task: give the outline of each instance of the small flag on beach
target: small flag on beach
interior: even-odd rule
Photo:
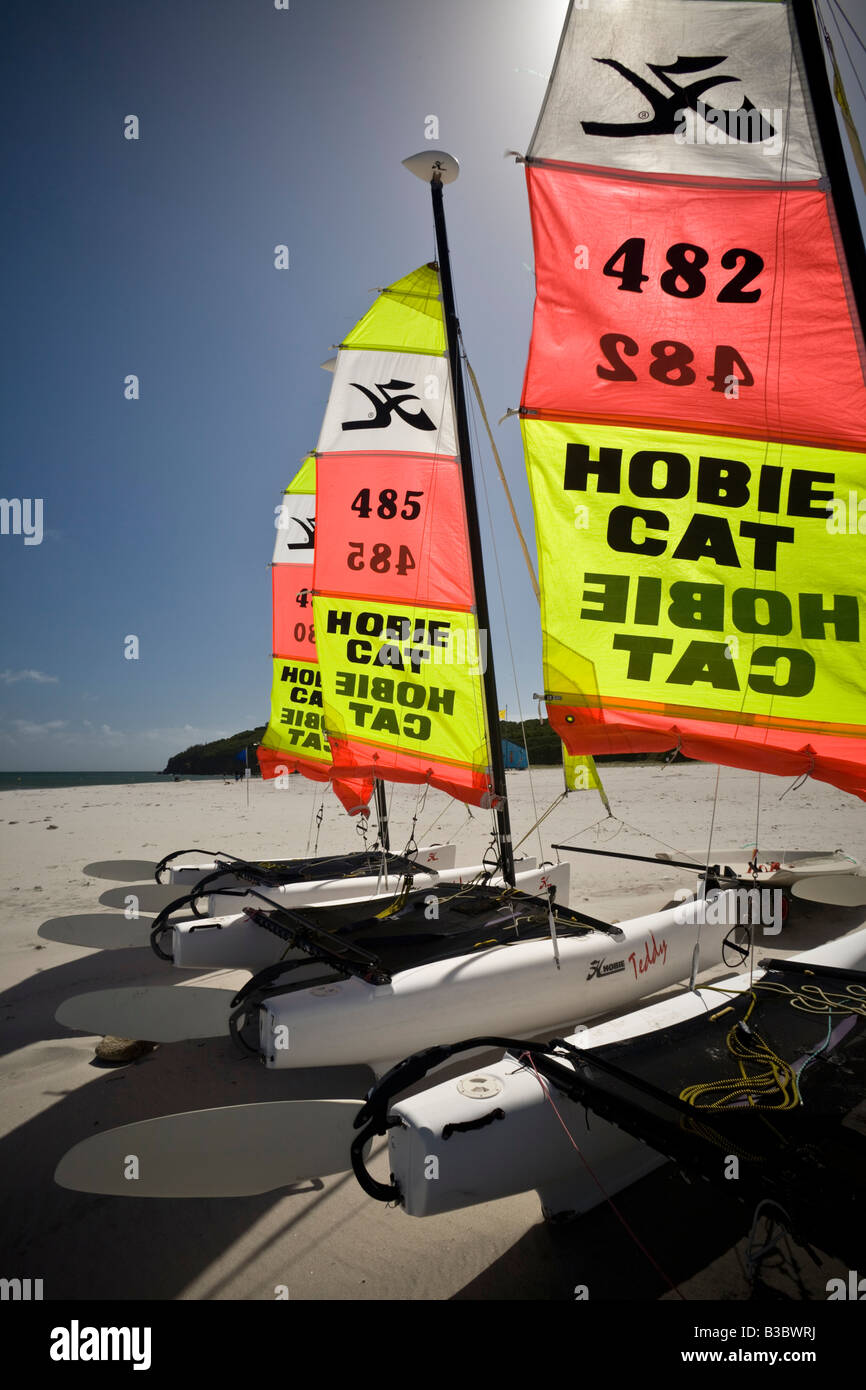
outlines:
[[[594,760],[591,756],[570,755],[563,743],[563,763],[566,787],[567,791],[592,790],[597,791],[609,815],[612,814],[610,806]]]

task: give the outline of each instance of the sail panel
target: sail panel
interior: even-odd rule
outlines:
[[[292,659],[316,660],[316,648],[313,621],[312,594],[313,564],[300,567],[293,565],[273,565],[272,571],[273,619],[273,652]]]
[[[548,720],[567,746],[578,747],[594,754],[626,754],[675,750],[692,759],[790,777],[810,776],[866,800],[866,764],[863,753],[863,728],[850,738],[816,732],[806,725],[800,730],[759,730],[710,721],[688,719],[670,710],[654,715],[645,710],[629,711],[606,706],[602,712],[547,703]]]
[[[862,689],[866,528],[859,530],[857,482],[866,474],[866,453],[815,450],[757,440],[526,420],[524,430],[542,572],[554,578],[541,586],[547,690],[570,703],[672,705],[710,719],[712,711],[735,715],[746,723],[860,727],[866,737],[866,709]]]
[[[340,350],[316,454],[366,449],[387,449],[391,451],[437,453],[452,456],[456,454],[456,436],[446,357],[413,353]]]
[[[319,467],[328,484],[320,489],[318,503],[320,529],[316,557],[317,588],[334,595],[351,595],[361,589],[372,598],[469,609],[474,601],[460,463],[453,457],[364,453],[319,456]]]
[[[440,292],[437,267],[428,264],[410,273],[383,291],[370,309],[347,336],[341,347],[375,350],[392,350],[441,355],[447,351],[446,335],[439,296]]]
[[[592,0],[591,7],[571,2],[544,107],[529,150],[529,159],[684,175],[782,181],[816,180],[822,173],[785,5],[770,0],[742,4],[732,0],[659,0]]]
[[[317,490],[321,515],[314,574],[314,612],[326,726],[336,770],[347,775],[359,772],[386,780],[428,783],[472,804],[490,805],[491,772],[482,687],[484,651],[478,629],[448,358],[429,351],[433,323],[445,339],[437,271],[427,265],[386,291],[341,346],[317,454]],[[406,339],[406,299],[419,335]],[[413,308],[420,278],[423,312]]]
[[[688,756],[789,775],[807,774],[866,797],[866,648],[866,518],[860,510],[866,471],[866,355],[830,189],[823,171],[790,5],[732,0],[598,0],[589,10],[572,4],[530,158],[528,174],[537,265],[537,301],[521,411],[538,538],[548,716],[572,754],[680,750]],[[753,134],[731,128],[731,114],[761,108]],[[773,153],[775,133],[781,134],[781,163]]]
[[[491,794],[491,770],[479,760],[477,764],[449,762],[410,752],[407,747],[391,749],[329,734],[334,760],[346,774],[366,775],[387,781],[410,784],[427,784],[462,802],[485,809],[494,809],[497,799]]]
[[[796,187],[770,192],[745,183],[722,191],[708,179],[698,185],[670,185],[580,171],[527,170],[535,246],[537,295],[532,340],[524,388],[525,409],[556,418],[622,419],[741,435],[762,435],[841,448],[862,443],[866,418],[866,366],[853,324],[825,192]]]
[[[315,456],[309,455],[289,485],[275,514],[276,535],[272,567],[273,617],[273,664],[270,720],[257,754],[263,778],[274,779],[297,771],[312,781],[331,782],[335,792],[350,815],[366,812],[372,792],[372,778],[346,779],[335,777],[322,716],[322,696],[313,623],[312,591],[316,504]]]
[[[486,792],[489,772],[481,682],[484,655],[474,614],[462,611],[377,603],[370,599],[322,597],[316,594],[317,643],[325,679],[327,726],[336,765],[342,769],[360,767],[388,780],[428,781],[465,800],[467,790]]]
[[[330,770],[331,759],[323,728],[322,711],[321,680],[317,662],[292,661],[279,657],[273,660],[272,710],[268,744],[271,749],[286,756],[320,764],[326,772]]]

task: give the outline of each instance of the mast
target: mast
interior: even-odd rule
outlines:
[[[837,122],[825,66],[824,45],[815,17],[812,0],[791,0],[809,91],[814,108],[819,137],[830,182],[832,202],[836,209],[839,231],[848,266],[850,291],[856,305],[862,330],[866,334],[866,250]]]
[[[467,518],[469,547],[475,591],[476,613],[479,631],[487,634],[486,660],[482,676],[494,796],[498,798],[495,813],[503,876],[507,884],[514,885],[514,863],[507,798],[494,665],[477,504],[472,463],[463,378],[459,353],[459,321],[456,313],[444,211],[443,182],[454,181],[459,171],[457,160],[441,151],[426,151],[403,162],[405,166],[423,180],[430,181],[437,252],[453,392],[457,434]]]

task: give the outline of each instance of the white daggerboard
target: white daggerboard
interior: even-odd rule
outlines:
[[[240,1197],[267,1192],[304,1180],[347,1171],[350,1166],[350,1146],[354,1136],[353,1121],[363,1103],[358,1099],[267,1102],[184,1112],[129,1124],[83,1140],[62,1157],[55,1173],[55,1182],[62,1187],[83,1192],[140,1197]]]

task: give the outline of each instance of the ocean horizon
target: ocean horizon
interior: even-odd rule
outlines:
[[[0,791],[13,790],[62,788],[82,786],[120,785],[173,780],[175,775],[152,771],[0,771]],[[218,780],[222,774],[210,775],[181,774],[178,780]]]

